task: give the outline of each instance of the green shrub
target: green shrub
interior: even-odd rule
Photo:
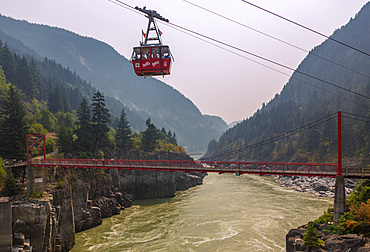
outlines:
[[[348,221],[352,221],[353,219],[352,213],[350,212],[345,212],[340,218],[338,221],[338,225],[334,227],[334,232],[332,233],[339,235],[350,234],[351,232],[351,230],[347,227],[346,222]]]
[[[56,189],[59,189],[63,188],[64,184],[64,181],[62,180],[57,180],[57,182],[55,186]]]
[[[314,227],[314,223],[312,222],[310,222],[306,231],[306,235],[303,238],[305,245],[310,248],[311,247],[320,247],[323,242],[323,241],[319,239],[319,236],[316,231],[318,230]]]
[[[55,145],[56,145],[55,141],[51,138],[47,138],[45,142],[45,145],[46,153],[50,153],[54,151],[55,149]]]
[[[92,157],[92,153],[90,152],[80,152],[78,153],[79,155],[79,159],[88,159]]]
[[[11,170],[11,168],[8,168],[6,173],[6,177],[4,182],[4,186],[2,190],[2,195],[5,196],[12,196],[18,194],[19,191],[17,187],[16,186],[16,179],[15,179]]]
[[[104,152],[103,151],[99,149],[96,155],[96,158],[99,159],[104,159]]]
[[[321,215],[318,219],[314,221],[314,223],[321,224],[329,224],[333,222],[333,215],[334,209],[332,208],[328,208],[327,212],[324,212],[323,215]]]
[[[44,193],[43,191],[38,192],[40,193],[35,193],[35,192],[33,189],[30,194],[30,198],[42,198]]]
[[[349,212],[344,213],[342,217],[339,220],[338,226],[334,228],[334,233],[339,235],[346,234],[354,233],[359,234],[366,234],[370,233],[370,199],[365,203],[361,203],[360,205],[356,205],[351,207]]]
[[[30,126],[30,134],[32,134],[47,135],[48,133],[48,132],[41,124],[37,123],[32,123]]]
[[[0,158],[0,189],[1,189],[3,185],[6,178],[6,172],[3,166],[3,160],[4,159]]]
[[[347,198],[346,202],[349,207],[352,207],[360,205],[362,203],[366,203],[370,198],[370,180],[368,179],[366,180],[362,180],[360,184],[357,185],[355,189]]]

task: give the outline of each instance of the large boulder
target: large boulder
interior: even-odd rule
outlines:
[[[355,234],[347,234],[349,235],[332,236],[328,237],[328,238],[325,242],[325,249],[330,252],[351,251],[356,251],[367,243],[367,239],[362,236]]]

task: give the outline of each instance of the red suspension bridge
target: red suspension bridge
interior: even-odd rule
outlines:
[[[353,178],[370,178],[370,167],[349,167],[342,168],[342,146],[341,119],[341,113],[339,110],[338,115],[338,163],[323,163],[283,162],[278,162],[224,161],[187,161],[165,160],[128,160],[106,159],[45,159],[45,136],[27,136],[27,164],[36,167],[59,167],[74,168],[115,169],[119,170],[121,169],[132,170],[136,169],[141,170],[164,171],[200,172],[203,173],[209,172],[226,173],[235,173],[236,175],[247,174],[270,175],[295,176],[324,177],[332,177],[341,176]],[[29,148],[39,148],[44,149],[44,159],[29,159]]]
[[[222,161],[185,161],[163,160],[127,160],[105,159],[33,159],[30,164],[31,166],[42,167],[56,167],[93,169],[112,169],[139,170],[166,171],[199,172],[203,173],[210,172],[216,172],[220,174],[225,173],[235,173],[236,175],[247,174],[270,175],[295,176],[335,177],[338,173],[338,165],[335,163],[303,163],[281,162],[244,162]],[[361,167],[344,168],[342,172],[345,177],[370,177],[370,169],[366,169]]]
[[[337,225],[339,219],[343,214],[346,208],[345,201],[345,192],[344,177],[359,178],[370,178],[370,166],[342,168],[342,138],[341,113],[339,110],[338,115],[338,128],[337,132],[338,150],[338,159],[337,163],[322,163],[284,162],[272,162],[228,161],[187,161],[165,160],[128,160],[106,159],[45,159],[45,136],[37,136],[27,135],[27,165],[30,171],[30,182],[27,188],[30,190],[37,187],[38,181],[44,184],[45,169],[40,169],[37,171],[37,167],[59,167],[89,169],[112,169],[166,171],[199,172],[204,173],[208,172],[227,173],[235,173],[236,175],[247,174],[270,175],[295,176],[326,177],[335,177],[336,181],[334,207],[334,225]],[[44,150],[44,159],[29,159],[29,151],[33,148]],[[280,139],[286,135],[284,134],[263,142],[263,144]],[[239,150],[242,151],[248,148],[257,146],[260,144],[255,144]],[[37,172],[41,174],[41,178],[37,177]],[[296,130],[289,132],[295,134]]]

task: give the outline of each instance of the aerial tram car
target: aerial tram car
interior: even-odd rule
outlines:
[[[146,7],[142,8],[136,7],[134,8],[148,15],[146,16],[149,20],[147,29],[147,33],[143,33],[144,38],[144,42],[140,42],[140,46],[133,48],[133,52],[131,57],[131,61],[133,65],[135,72],[137,76],[144,76],[169,75],[171,70],[171,61],[173,58],[168,45],[163,45],[161,38],[161,33],[157,26],[155,18],[169,23],[169,20],[164,18],[155,11],[153,10],[147,10]]]

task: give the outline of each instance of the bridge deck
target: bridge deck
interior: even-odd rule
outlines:
[[[168,171],[201,172],[235,173],[238,175],[245,174],[274,175],[293,176],[306,176],[329,177],[335,177],[337,173],[337,163],[295,163],[273,162],[240,162],[218,161],[196,161],[152,160],[127,160],[105,159],[48,159],[44,160],[40,159],[31,160],[31,166],[56,167],[85,168],[123,169],[130,170],[138,169],[141,170]],[[356,168],[346,168],[342,170],[345,177],[358,178],[370,178],[370,168],[354,167]]]

